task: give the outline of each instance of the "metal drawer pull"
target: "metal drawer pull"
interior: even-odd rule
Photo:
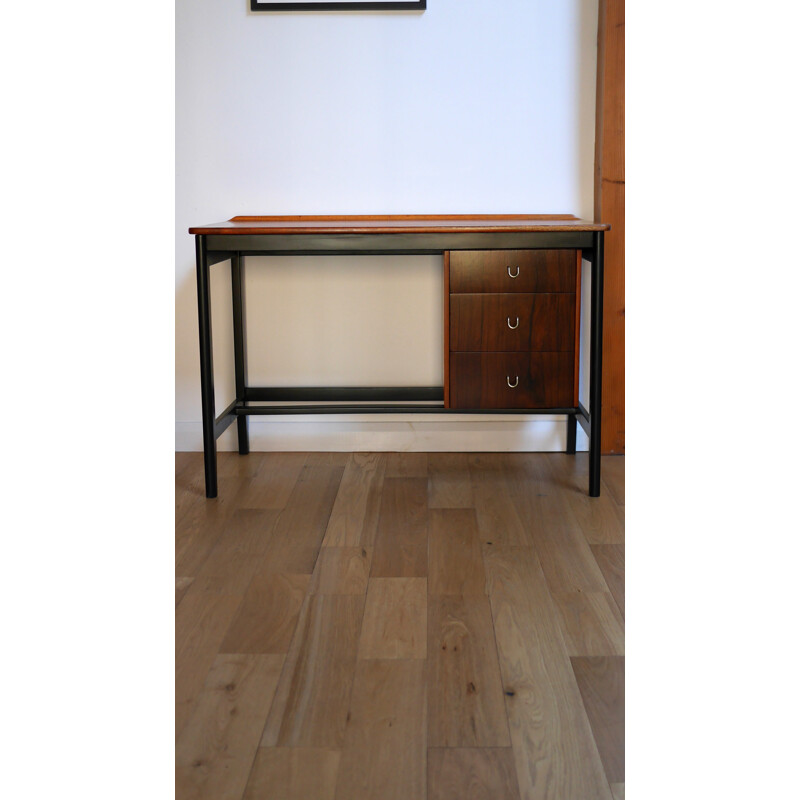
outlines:
[[[507,320],[508,327],[513,330],[517,328],[519,324],[519,319],[520,318],[516,317],[516,324],[512,325],[509,317]]]
[[[507,268],[508,273],[509,277],[514,278],[518,277],[519,273],[519,267],[517,264],[516,269],[516,273],[514,274],[511,273],[511,268],[509,265]]]
[[[507,376],[507,384],[509,388],[516,388],[518,385],[519,380],[518,376],[515,377],[515,381],[514,384],[512,384],[509,376]]]

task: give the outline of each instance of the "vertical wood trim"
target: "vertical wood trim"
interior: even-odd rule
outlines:
[[[444,368],[443,372],[444,396],[444,404],[445,408],[450,408],[449,352],[450,348],[450,322],[449,318],[450,272],[450,251],[445,251],[443,255],[444,268],[443,273],[444,277],[443,308],[444,332]]]
[[[594,208],[595,220],[611,224],[611,229],[605,236],[605,261],[602,394],[603,398],[601,449],[604,454],[622,454],[625,450],[625,367],[624,362],[625,340],[625,282],[624,278],[625,250],[624,80],[625,68],[624,38],[625,28],[625,0],[599,0],[596,123]]]
[[[575,326],[574,343],[575,353],[574,376],[574,406],[578,407],[579,401],[580,350],[581,352],[580,332],[581,310],[581,287],[582,265],[582,251],[578,250],[577,255],[575,294]]]

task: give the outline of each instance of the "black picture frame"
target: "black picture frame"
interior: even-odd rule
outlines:
[[[254,12],[299,11],[334,11],[349,10],[372,11],[415,10],[422,11],[426,9],[426,0],[369,0],[359,1],[309,2],[302,0],[295,2],[288,2],[284,0],[273,2],[269,0],[250,0],[250,9]]]

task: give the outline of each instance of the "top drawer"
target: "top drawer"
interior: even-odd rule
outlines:
[[[505,250],[501,251],[450,251],[450,293],[511,292],[576,292],[577,250]]]

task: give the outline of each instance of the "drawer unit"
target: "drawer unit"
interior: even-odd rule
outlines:
[[[450,251],[450,271],[449,292],[454,293],[559,292],[576,293],[576,261],[578,250],[506,250],[502,251]]]
[[[455,251],[445,254],[445,405],[450,408],[471,410],[573,408],[577,407],[580,275],[580,250],[517,250],[513,251]]]

